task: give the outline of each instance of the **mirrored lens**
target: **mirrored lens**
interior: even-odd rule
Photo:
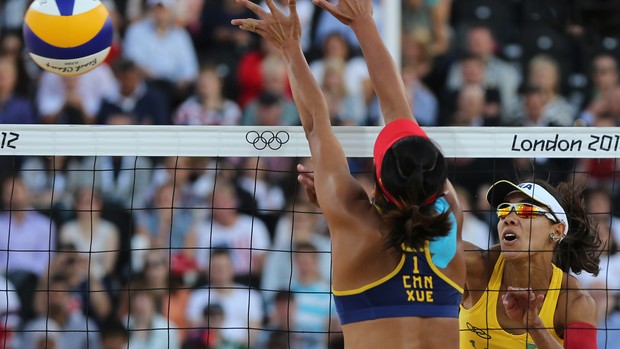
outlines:
[[[509,215],[513,208],[518,217],[525,219],[530,219],[535,217],[544,213],[540,208],[534,205],[522,203],[514,204],[507,203],[503,203],[498,206],[497,211],[497,216],[500,218],[504,218]]]

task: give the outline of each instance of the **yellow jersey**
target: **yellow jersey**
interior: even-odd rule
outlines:
[[[528,333],[517,335],[507,332],[500,326],[497,316],[497,308],[500,288],[505,264],[505,261],[500,253],[486,290],[476,304],[469,309],[465,309],[461,304],[459,318],[460,342],[460,349],[533,349],[537,348]],[[563,345],[563,341],[554,331],[554,316],[563,278],[563,271],[553,264],[553,275],[541,309],[539,315],[545,327],[558,342]]]

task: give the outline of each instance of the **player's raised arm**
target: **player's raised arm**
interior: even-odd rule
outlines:
[[[358,40],[368,67],[371,80],[382,110],[384,120],[386,124],[398,118],[413,118],[412,112],[407,101],[405,88],[399,70],[394,61],[380,35],[376,24],[372,16],[372,0],[339,0],[335,5],[325,0],[313,0],[314,4],[326,10],[343,23],[352,28]]]
[[[289,0],[290,15],[286,16],[274,5],[273,0],[266,1],[270,11],[264,9],[248,0],[237,0],[255,13],[259,19],[234,19],[231,24],[237,25],[242,29],[255,32],[273,43],[280,51],[287,67],[289,79],[294,100],[299,112],[302,125],[309,143],[313,162],[313,167],[317,178],[316,192],[321,205],[325,209],[325,205],[341,205],[350,198],[352,180],[344,152],[333,132],[330,121],[328,107],[318,84],[315,80],[304,56],[300,42],[301,30],[298,16],[296,10],[296,0]]]

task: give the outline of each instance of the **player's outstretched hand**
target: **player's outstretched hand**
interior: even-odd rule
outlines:
[[[290,14],[286,16],[278,9],[272,0],[265,0],[270,11],[267,11],[258,5],[248,0],[237,0],[237,2],[242,4],[257,15],[259,19],[245,18],[247,19],[235,19],[230,22],[235,25],[244,30],[257,33],[271,42],[280,49],[284,49],[286,45],[293,42],[298,45],[301,34],[301,28],[296,8],[296,0],[288,0]]]
[[[307,168],[301,164],[297,164],[297,170],[299,174],[297,178],[300,183],[304,186],[309,201],[318,207],[319,207],[317,198],[316,193],[314,179],[314,174]]]
[[[373,10],[372,7],[372,0],[338,0],[337,4],[334,4],[327,0],[312,0],[315,5],[322,8],[330,13],[341,22],[346,25],[351,26],[356,20],[368,17],[372,17]]]

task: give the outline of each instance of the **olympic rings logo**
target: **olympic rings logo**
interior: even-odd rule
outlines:
[[[271,131],[264,131],[260,133],[256,131],[249,131],[246,135],[246,141],[253,146],[258,150],[263,150],[268,147],[273,150],[278,150],[285,144],[290,140],[290,135],[285,131],[279,131],[275,133]]]

